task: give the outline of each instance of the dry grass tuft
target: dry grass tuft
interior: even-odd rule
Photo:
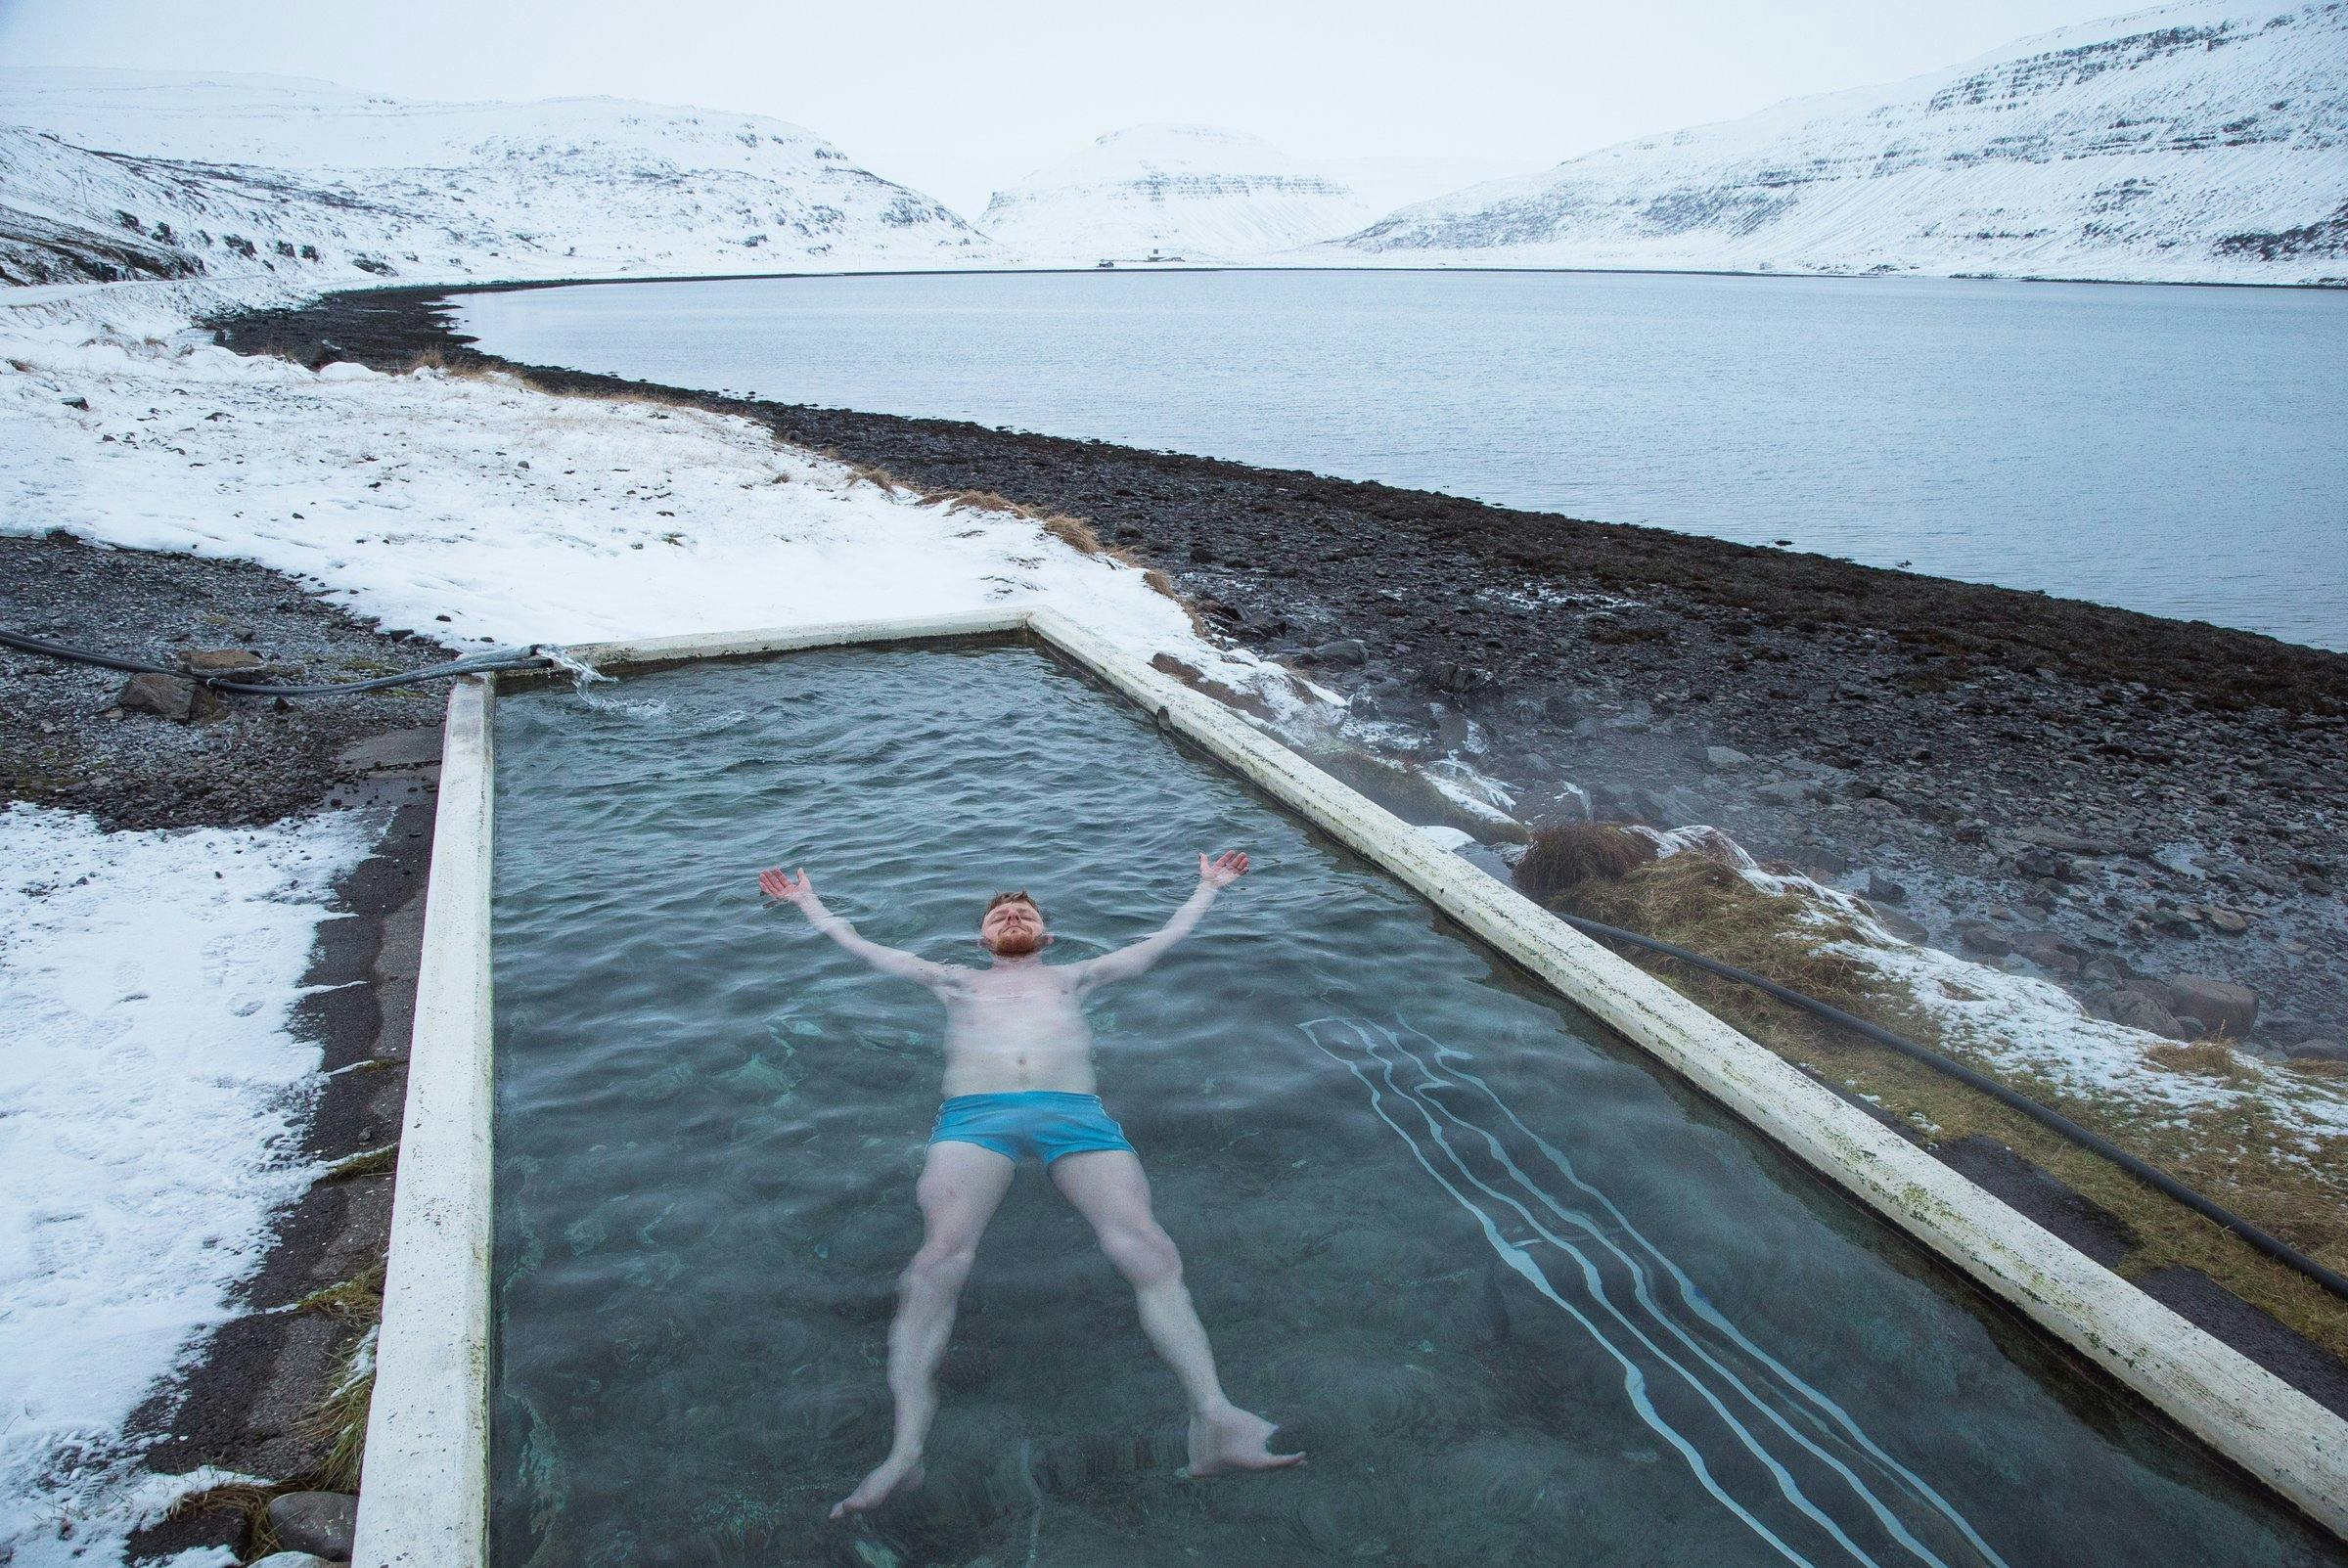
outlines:
[[[396,1168],[398,1144],[394,1142],[376,1149],[363,1151],[339,1161],[329,1167],[320,1178],[320,1182],[336,1182],[390,1173]]]
[[[1634,869],[1656,858],[1653,842],[1615,824],[1571,824],[1536,832],[1514,874],[1515,886],[1529,897],[1546,904],[1569,894],[1591,879],[1617,880]]]
[[[1104,543],[1086,519],[1062,514],[1054,514],[1038,519],[1045,533],[1084,555],[1097,556],[1104,554]]]
[[[365,1324],[377,1323],[381,1319],[384,1278],[384,1264],[378,1262],[359,1275],[306,1295],[294,1304],[294,1311],[321,1313],[344,1322]]]
[[[959,491],[932,493],[926,498],[936,503],[942,503],[948,514],[965,509],[988,511],[1025,517],[1037,515],[1034,509],[991,491],[967,489]]]
[[[2232,1082],[2247,1082],[2256,1077],[2250,1068],[2228,1047],[2218,1039],[2205,1039],[2188,1043],[2165,1042],[2145,1051],[2145,1060],[2166,1070],[2186,1074],[2219,1078]]]
[[[492,380],[501,374],[497,368],[481,360],[471,358],[452,359],[438,348],[427,348],[417,353],[406,362],[400,373],[410,376],[429,371],[447,378],[474,381]]]
[[[1183,603],[1170,576],[1161,569],[1150,568],[1144,572],[1144,581],[1148,588],[1178,604]]]
[[[248,1554],[257,1560],[280,1550],[282,1545],[270,1520],[267,1508],[276,1496],[294,1487],[229,1483],[188,1493],[171,1503],[165,1518],[180,1520],[215,1513],[234,1513],[243,1516],[247,1531]]]
[[[375,1375],[374,1361],[375,1334],[362,1335],[345,1354],[336,1386],[310,1413],[306,1425],[310,1434],[327,1442],[328,1451],[315,1475],[319,1489],[355,1494],[359,1485]]]
[[[887,470],[877,465],[857,465],[850,470],[853,478],[875,485],[893,497],[897,495],[914,489]]]

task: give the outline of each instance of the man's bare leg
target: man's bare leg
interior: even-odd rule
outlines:
[[[1185,1284],[1179,1250],[1153,1217],[1148,1181],[1137,1157],[1127,1150],[1095,1150],[1061,1156],[1049,1167],[1057,1187],[1093,1227],[1105,1253],[1134,1288],[1142,1324],[1153,1347],[1180,1379],[1191,1410],[1188,1475],[1200,1478],[1235,1470],[1275,1469],[1302,1462],[1303,1454],[1274,1455],[1267,1447],[1275,1425],[1233,1405],[1220,1385],[1209,1341]]]
[[[894,1402],[894,1431],[889,1455],[830,1514],[834,1519],[872,1508],[920,1476],[923,1446],[938,1406],[935,1377],[950,1338],[959,1294],[973,1261],[979,1239],[1012,1182],[1016,1167],[1011,1158],[976,1144],[945,1141],[929,1146],[916,1193],[925,1221],[925,1240],[899,1277],[899,1306],[889,1333],[888,1378]]]

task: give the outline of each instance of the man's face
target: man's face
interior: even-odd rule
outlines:
[[[993,906],[982,918],[979,933],[980,944],[996,956],[1015,957],[1033,955],[1045,945],[1047,934],[1041,915],[1032,904],[1022,900],[1014,900]]]

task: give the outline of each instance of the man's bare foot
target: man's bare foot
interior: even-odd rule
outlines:
[[[901,1456],[893,1453],[870,1473],[853,1492],[831,1509],[829,1517],[835,1520],[875,1508],[900,1490],[920,1484],[924,1471],[919,1455]]]
[[[1229,1472],[1272,1470],[1302,1463],[1306,1456],[1301,1453],[1277,1455],[1269,1452],[1268,1441],[1277,1429],[1275,1424],[1233,1406],[1219,1412],[1192,1416],[1189,1434],[1189,1463],[1184,1474],[1198,1480]]]

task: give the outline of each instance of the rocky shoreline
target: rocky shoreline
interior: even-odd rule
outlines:
[[[1505,787],[1526,822],[1598,818],[1721,827],[1753,852],[1861,894],[1904,932],[2066,985],[2101,1014],[2180,1037],[2219,1030],[2273,1055],[2336,1055],[2348,1038],[2348,656],[2242,632],[1658,530],[1511,511],[1459,498],[970,425],[759,402],[542,367],[510,367],[546,389],[659,396],[757,420],[786,439],[938,491],[978,490],[1087,519],[1103,540],[1163,569],[1219,633],[1346,697],[1352,737],[1411,760],[1454,759]],[[453,365],[488,364],[451,325],[445,290],[357,292],[214,324],[231,348],[398,369],[431,355]]]

